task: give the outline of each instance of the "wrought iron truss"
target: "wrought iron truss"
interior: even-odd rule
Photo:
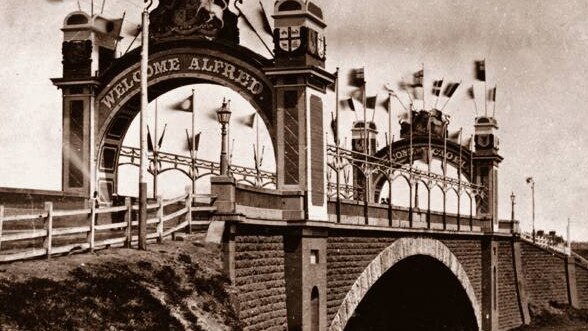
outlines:
[[[220,175],[220,163],[218,162],[200,159],[191,156],[187,156],[158,151],[148,153],[149,165],[148,169],[149,173],[155,176],[162,173],[173,170],[179,171],[193,181],[207,176]],[[233,177],[237,183],[249,185],[256,187],[272,188],[276,188],[276,174],[268,171],[230,164],[229,167],[229,176]],[[127,165],[139,166],[140,158],[140,148],[122,146],[120,152],[118,166]]]
[[[364,179],[370,179],[377,175],[383,176],[390,185],[398,178],[404,178],[410,186],[414,186],[416,182],[423,182],[429,192],[433,187],[438,186],[444,194],[451,190],[455,191],[458,197],[464,192],[470,199],[483,199],[487,193],[487,188],[467,181],[417,169],[408,164],[399,163],[387,158],[382,158],[346,149],[332,145],[327,145],[327,162],[329,167],[335,174],[339,173],[339,186],[334,179],[331,172],[327,172],[328,188],[328,197],[333,198],[352,199],[363,196],[365,187],[355,187],[351,181],[351,174],[354,170],[359,172]],[[376,192],[369,192],[372,194]]]

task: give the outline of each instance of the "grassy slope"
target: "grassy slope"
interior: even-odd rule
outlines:
[[[128,249],[110,249],[91,254],[82,254],[55,258],[50,261],[37,260],[0,265],[0,330],[172,330],[236,330],[240,328],[231,300],[233,290],[221,273],[220,251],[218,246],[202,243],[202,236],[195,235],[186,237],[185,241],[168,241],[161,245],[151,245],[146,252]]]

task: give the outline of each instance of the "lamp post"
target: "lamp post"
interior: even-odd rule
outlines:
[[[223,102],[221,108],[217,110],[217,117],[218,121],[221,125],[221,145],[220,166],[221,176],[224,176],[228,174],[228,162],[227,149],[228,143],[227,128],[227,124],[229,123],[231,115],[230,104],[230,100],[226,101],[223,98]]]
[[[535,224],[535,198],[534,189],[535,183],[533,178],[529,176],[526,180],[527,183],[530,184],[531,189],[532,193],[532,240],[534,244],[536,239]]]
[[[511,197],[511,220],[514,224],[515,218],[515,204],[516,204],[515,200],[516,196],[515,197],[514,192],[511,192],[510,199]]]

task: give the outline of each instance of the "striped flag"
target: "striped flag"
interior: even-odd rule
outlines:
[[[456,83],[449,83],[445,89],[443,93],[445,97],[451,98],[459,86],[461,84],[458,82]]]
[[[364,85],[365,85],[365,75],[364,68],[360,68],[356,69],[352,69],[349,75],[349,85],[356,87],[360,87]]]
[[[147,136],[148,152],[153,152],[154,150],[154,146],[150,131],[149,126],[147,126]]]
[[[482,61],[475,61],[475,76],[477,80],[482,81],[486,81],[486,77],[485,60],[480,60]]]
[[[443,79],[439,80],[437,80],[433,82],[433,85],[432,94],[436,96],[439,96],[441,92],[441,90],[443,83]]]

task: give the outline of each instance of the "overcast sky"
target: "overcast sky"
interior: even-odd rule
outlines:
[[[565,224],[568,217],[572,218],[573,240],[588,240],[587,178],[588,138],[585,134],[588,106],[586,77],[588,73],[588,2],[583,0],[529,1],[479,1],[419,1],[377,0],[363,1],[340,0],[322,2],[327,24],[327,69],[333,72],[338,65],[343,70],[365,66],[369,93],[383,95],[383,83],[394,83],[425,65],[425,85],[429,87],[435,78],[463,82],[445,110],[452,115],[451,131],[464,127],[466,135],[473,133],[474,105],[466,96],[466,89],[473,84],[473,61],[486,58],[488,87],[498,85],[496,116],[499,123],[500,153],[504,158],[499,173],[500,218],[510,218],[510,194],[513,190],[517,197],[517,215],[524,229],[530,229],[531,197],[525,178],[532,175],[536,181],[537,228],[565,233]],[[78,7],[74,0],[7,0],[0,2],[0,60],[0,99],[2,119],[0,123],[0,186],[48,189],[60,189],[61,157],[61,94],[48,80],[61,74],[61,27],[65,16]],[[139,22],[139,0],[106,1],[104,16],[117,17],[127,12],[126,27]],[[245,27],[241,25],[243,44],[267,56],[262,46]],[[218,131],[218,125],[201,113],[200,130]],[[211,110],[227,92],[215,91],[208,96]],[[248,104],[237,101],[238,117],[253,111]],[[175,133],[184,131],[183,127],[171,127],[186,119],[174,120],[167,114],[170,127]],[[179,143],[170,138],[166,143],[170,151],[180,151]],[[383,109],[376,109],[375,118],[386,124],[386,115]],[[349,112],[342,115],[345,125],[350,125],[355,116]],[[256,0],[243,0],[253,12],[258,5]],[[90,0],[79,0],[83,10],[90,11]],[[250,131],[242,127],[242,139],[251,139]],[[118,49],[125,50],[131,38],[125,38]],[[264,5],[272,12],[273,0],[263,0]],[[248,140],[243,142],[241,150],[251,149]],[[478,112],[483,112],[484,102],[478,99]],[[101,0],[95,0],[95,12],[100,10]],[[165,119],[166,105],[162,100],[161,109]],[[189,92],[190,88],[177,92],[178,96]],[[401,106],[395,103],[395,112],[401,112]],[[240,137],[236,124],[233,135]],[[434,100],[428,95],[428,108]],[[127,138],[131,144],[133,128]]]

